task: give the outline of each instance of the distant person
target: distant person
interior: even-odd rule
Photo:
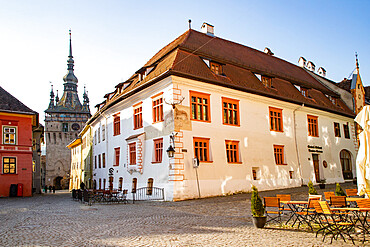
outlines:
[[[47,187],[48,186],[44,185],[44,193],[47,193]]]
[[[81,182],[80,187],[81,190],[84,190],[85,189],[85,185],[84,182]]]
[[[49,193],[53,192],[52,191],[52,187],[53,186],[49,185]]]
[[[53,193],[55,193],[55,186],[52,187]]]

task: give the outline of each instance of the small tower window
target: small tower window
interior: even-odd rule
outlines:
[[[63,123],[62,126],[62,131],[64,132],[68,132],[68,123]]]

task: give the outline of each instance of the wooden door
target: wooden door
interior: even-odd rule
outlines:
[[[316,182],[320,182],[320,178],[319,163],[319,155],[317,154],[312,154],[313,161],[314,167],[315,176]]]

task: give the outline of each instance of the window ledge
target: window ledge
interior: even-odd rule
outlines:
[[[193,121],[202,122],[211,123],[211,121],[206,120],[208,121],[204,120],[192,119],[190,120]]]
[[[228,164],[243,164],[243,162],[228,162]]]
[[[285,163],[283,164],[275,164],[277,165],[281,165],[286,166],[288,164]]]
[[[199,163],[213,163],[213,161],[199,161]]]
[[[240,124],[233,124],[223,123],[223,125],[232,126],[236,127],[240,127]]]
[[[153,161],[150,163],[154,164],[158,164],[162,163],[162,161],[158,162],[160,161]]]

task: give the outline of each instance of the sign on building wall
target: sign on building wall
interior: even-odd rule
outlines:
[[[190,117],[190,106],[176,105],[174,112],[175,131],[186,130],[191,131],[192,129],[192,127]]]

